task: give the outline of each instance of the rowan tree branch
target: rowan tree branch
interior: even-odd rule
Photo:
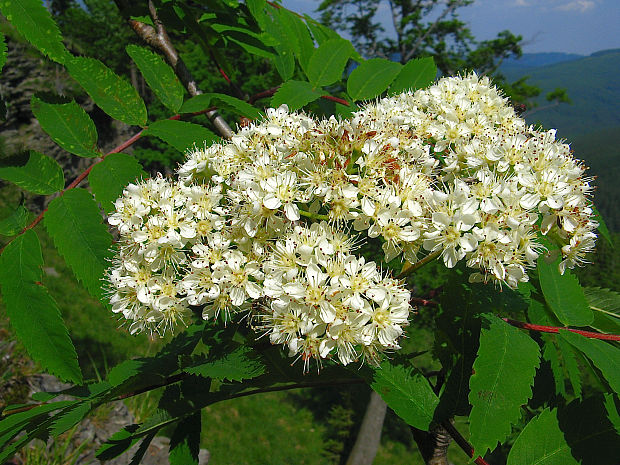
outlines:
[[[470,458],[474,458],[474,450],[472,446],[468,442],[452,424],[450,421],[445,421],[440,424],[450,435],[459,446]],[[478,465],[490,465],[481,457],[479,456],[473,460]]]
[[[154,3],[149,0],[148,5],[151,18],[155,27],[131,18],[127,20],[129,25],[142,40],[154,48],[161,52],[191,96],[195,96],[202,93],[193,77],[171,42],[164,25],[159,18]],[[229,139],[233,136],[233,132],[231,128],[216,110],[212,110],[205,113],[209,118],[216,129],[223,137]],[[122,9],[120,5],[118,9]]]

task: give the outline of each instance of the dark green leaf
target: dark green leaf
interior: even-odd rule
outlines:
[[[265,367],[261,362],[251,355],[250,351],[244,347],[240,347],[232,352],[214,360],[210,360],[188,367],[183,370],[187,373],[220,380],[238,381],[255,378],[265,372]]]
[[[129,464],[130,465],[139,465],[144,457],[146,453],[151,442],[157,433],[154,432],[146,436],[141,442],[138,448],[134,454]]]
[[[180,110],[181,113],[192,113],[201,111],[214,106],[225,108],[233,112],[247,117],[252,119],[256,119],[260,117],[260,112],[255,107],[244,101],[225,94],[215,93],[207,93],[198,95],[187,100],[182,106]]]
[[[605,238],[609,245],[613,248],[614,244],[611,235],[605,222],[602,216],[596,207],[592,204],[592,208],[594,215],[594,219],[599,225],[597,229],[601,235]]]
[[[484,457],[488,449],[494,450],[498,442],[502,441],[511,433],[511,425],[516,423],[521,416],[521,407],[532,395],[532,387],[536,370],[539,365],[540,351],[538,345],[527,334],[492,315],[484,315],[486,320],[481,331],[478,354],[473,366],[474,372],[470,379],[470,389],[469,400],[472,405],[470,416],[470,440],[477,454]]]
[[[593,322],[593,314],[584,295],[584,293],[576,277],[568,270],[561,276],[558,266],[559,262],[559,258],[551,262],[545,253],[538,258],[537,266],[541,288],[546,301],[550,308],[564,325],[586,326]]]
[[[121,195],[124,189],[128,184],[149,176],[143,169],[141,165],[134,157],[120,153],[107,155],[102,162],[94,165],[89,175],[89,183],[96,198],[103,208],[106,213],[114,212],[114,203]]]
[[[38,119],[42,129],[47,133],[54,142],[69,152],[82,157],[96,157],[101,155],[97,148],[97,132],[93,121],[79,105],[73,101],[62,103],[55,103],[47,102],[35,94],[30,101],[33,113]]]
[[[412,368],[408,368],[400,365],[392,365],[388,362],[383,362],[381,367],[374,370],[371,386],[383,399],[392,410],[408,424],[419,429],[428,430],[433,418],[435,409],[439,401],[425,377]]]
[[[0,9],[8,21],[12,23],[21,35],[41,52],[57,62],[64,63],[70,56],[63,44],[60,32],[49,11],[40,0],[2,0],[0,3]]]
[[[133,437],[133,433],[139,428],[139,425],[134,424],[126,426],[114,434],[97,450],[96,455],[97,458],[102,461],[110,460],[118,456],[130,448],[136,443],[138,439]]]
[[[574,348],[564,340],[562,338],[558,338],[558,347],[561,355],[564,368],[566,372],[566,376],[571,384],[573,390],[573,394],[577,397],[581,397],[582,393],[582,387],[581,378],[582,374],[578,364]]]
[[[49,205],[44,220],[45,227],[54,241],[56,247],[76,276],[83,284],[90,294],[97,298],[102,298],[102,280],[105,270],[109,265],[107,260],[111,254],[110,249],[112,238],[102,220],[97,204],[90,193],[84,189],[76,188],[66,192],[52,201]]]
[[[11,182],[26,190],[37,194],[48,195],[63,189],[64,185],[64,175],[61,167],[55,160],[38,152],[32,150],[8,158],[4,158],[0,163],[0,178]]]
[[[588,287],[583,289],[585,296],[594,314],[594,320],[591,324],[591,326],[605,333],[620,334],[620,293],[608,289],[604,289],[596,287]]]
[[[180,421],[171,437],[169,453],[170,465],[198,465],[198,458],[200,447],[201,425],[201,416],[200,411]]]
[[[183,103],[184,89],[181,83],[172,68],[158,55],[142,47],[134,45],[127,45],[126,50],[139,69],[148,85],[151,89],[164,105],[176,114]]]
[[[284,83],[273,96],[271,101],[271,105],[276,108],[283,104],[287,105],[290,111],[295,111],[312,102],[319,98],[326,93],[321,90],[315,90],[310,82],[290,80]]]
[[[23,412],[12,414],[4,418],[0,422],[0,436],[11,430],[19,427],[25,423],[36,417],[49,414],[49,413],[75,404],[75,401],[61,401],[42,405]]]
[[[437,68],[432,57],[425,57],[427,58],[414,59],[407,62],[402,69],[392,84],[389,90],[390,95],[397,94],[409,90],[413,91],[430,86],[436,78],[437,74]]]
[[[126,80],[119,76],[98,60],[85,57],[75,57],[65,63],[70,74],[84,89],[98,106],[111,117],[130,125],[144,126],[147,121],[147,113],[145,105],[135,88]]]
[[[193,123],[175,120],[162,120],[151,124],[143,135],[151,135],[157,137],[172,146],[180,152],[184,152],[195,145],[201,147],[205,144],[209,145],[218,138],[215,134],[203,126]]]
[[[56,415],[53,419],[52,425],[50,432],[53,436],[57,436],[65,432],[82,421],[91,410],[92,406],[91,402],[86,401],[66,408],[61,412]]]
[[[313,53],[308,65],[307,76],[314,87],[319,87],[329,85],[341,79],[347,62],[354,51],[353,47],[350,42],[341,38],[337,38],[328,40],[320,45]]]
[[[5,64],[7,59],[7,47],[4,35],[0,31],[0,71],[1,71]]]
[[[587,356],[601,372],[603,376],[607,381],[616,394],[620,394],[620,348],[602,340],[590,339],[586,337],[569,331],[561,330],[559,335],[564,339]]]
[[[517,438],[509,453],[507,463],[509,465],[537,464],[542,465],[579,465],[572,455],[569,447],[559,426],[556,410],[545,409],[528,423]]]
[[[399,63],[380,58],[375,58],[366,61],[352,71],[347,81],[347,91],[353,100],[365,100],[376,97],[385,91],[399,73],[403,65]]]
[[[0,257],[0,283],[3,299],[11,325],[33,359],[41,363],[44,369],[64,380],[80,383],[82,379],[76,352],[61,317],[56,303],[41,284],[43,260],[39,241],[34,231],[29,230],[8,244]]]
[[[0,235],[11,236],[18,234],[26,225],[28,218],[29,214],[28,210],[24,207],[20,205],[11,215],[4,219],[0,220]]]

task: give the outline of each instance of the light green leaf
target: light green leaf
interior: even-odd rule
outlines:
[[[2,13],[24,38],[40,51],[51,59],[62,64],[71,57],[62,42],[62,38],[60,32],[49,11],[43,4],[41,0],[2,0],[0,3],[0,9]]]
[[[305,13],[304,18],[308,27],[319,46],[328,41],[332,39],[341,39],[340,35],[335,31],[330,28],[323,25],[318,22]]]
[[[214,142],[217,138],[215,134],[206,128],[200,125],[188,122],[175,120],[161,120],[151,124],[143,134],[157,137],[172,146],[180,152],[184,152],[195,145],[201,147],[205,144],[209,145]]]
[[[0,221],[0,235],[11,236],[18,234],[26,225],[29,214],[28,210],[24,207],[20,205],[11,215],[1,220]]]
[[[392,365],[388,362],[383,362],[380,367],[374,370],[371,386],[397,415],[410,425],[416,428],[428,431],[433,418],[435,409],[439,401],[425,377],[412,368],[408,368],[400,365]]]
[[[252,119],[257,119],[261,115],[258,109],[246,102],[237,98],[225,94],[215,93],[207,93],[198,95],[187,100],[180,109],[180,113],[192,113],[201,111],[214,106],[221,108],[225,108],[233,112]]]
[[[198,457],[200,449],[201,423],[201,413],[197,412],[181,420],[178,424],[171,437],[169,452],[170,465],[198,465]]]
[[[525,333],[494,316],[485,315],[488,326],[483,323],[478,354],[473,366],[473,374],[470,379],[470,391],[469,398],[472,408],[469,418],[470,422],[470,440],[477,455],[484,456],[488,449],[492,450],[511,433],[511,426],[521,418],[521,407],[532,395],[532,387],[536,370],[540,362],[540,351],[537,343]]]
[[[64,188],[64,175],[61,167],[54,159],[35,151],[31,150],[12,157],[2,159],[0,162],[0,178],[12,182],[23,189],[37,194],[48,195],[59,191]]]
[[[355,100],[364,100],[376,97],[388,88],[388,87],[399,73],[403,66],[399,63],[380,58],[375,58],[366,61],[352,71],[347,81],[347,93]]]
[[[115,153],[106,156],[102,162],[94,165],[89,175],[89,183],[97,201],[100,203],[106,213],[114,212],[114,203],[121,195],[124,189],[128,184],[149,176],[143,169],[141,165],[134,157],[120,153]]]
[[[109,266],[108,259],[111,255],[110,249],[112,238],[102,220],[97,204],[90,193],[84,189],[76,188],[67,191],[49,204],[44,220],[45,227],[52,238],[58,250],[74,273],[91,295],[99,299],[102,297],[102,280],[105,270]]]
[[[172,68],[158,55],[150,51],[145,48],[134,45],[128,45],[125,50],[133,60],[144,77],[148,85],[163,104],[172,111],[176,113],[183,103],[184,88]]]
[[[285,81],[289,79],[293,76],[295,68],[295,59],[293,50],[289,46],[280,44],[274,47],[277,53],[274,59],[275,67],[283,81]]]
[[[281,8],[276,10],[282,25],[289,31],[290,37],[294,37],[296,40],[291,43],[297,58],[303,70],[307,69],[311,57],[314,51],[314,42],[306,25],[303,20],[285,8]]]
[[[609,245],[613,248],[614,244],[611,235],[605,222],[602,216],[598,210],[594,205],[591,205],[594,215],[594,220],[600,224],[597,229],[601,235],[605,238]]]
[[[6,41],[4,36],[5,35],[0,32],[0,71],[1,71],[5,64],[7,60],[7,48]]]
[[[620,348],[602,340],[590,339],[584,336],[568,331],[560,330],[560,336],[574,347],[585,354],[594,364],[598,368],[613,390],[620,395]]]
[[[66,66],[70,74],[84,89],[98,106],[111,117],[130,125],[144,126],[147,121],[147,113],[145,105],[135,88],[126,80],[119,76],[98,60],[85,57],[75,57],[67,61]]]
[[[28,230],[8,244],[0,257],[0,283],[3,299],[12,327],[32,358],[41,364],[44,369],[64,380],[79,383],[82,379],[76,352],[62,319],[56,303],[41,283],[43,260],[39,241],[34,231]]]
[[[211,360],[188,367],[183,370],[187,373],[220,380],[239,381],[246,379],[251,379],[261,375],[265,372],[265,368],[263,364],[254,357],[250,357],[250,351],[244,347],[240,347],[232,352],[214,360]]]
[[[353,47],[350,42],[341,38],[334,38],[322,43],[313,53],[308,65],[307,76],[314,87],[319,87],[329,85],[341,79],[347,62],[354,51]]]
[[[507,465],[520,465],[527,464],[550,465],[579,465],[571,453],[570,448],[564,437],[563,433],[560,429],[557,417],[557,410],[545,409],[528,423],[517,438],[508,455]]]
[[[62,103],[48,102],[33,94],[31,105],[33,113],[39,121],[41,127],[50,137],[56,143],[70,153],[83,157],[96,157],[102,155],[97,148],[97,133],[94,123],[86,113],[76,102],[72,101]]]
[[[584,295],[584,293],[576,277],[568,270],[561,276],[558,266],[559,262],[559,258],[551,263],[545,253],[538,258],[537,266],[541,288],[546,301],[550,308],[562,323],[566,325],[583,326],[589,325],[593,320],[593,314]]]
[[[406,63],[392,84],[388,93],[392,95],[400,93],[409,90],[413,91],[430,86],[436,78],[437,74],[437,68],[432,57],[428,57],[411,60]]]
[[[290,111],[295,111],[316,100],[326,93],[321,90],[315,90],[310,82],[304,81],[299,81],[291,80],[284,83],[273,96],[271,101],[271,105],[276,108],[283,104],[287,105]]]

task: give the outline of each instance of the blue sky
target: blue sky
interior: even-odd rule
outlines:
[[[499,32],[506,29],[523,36],[524,42],[523,50],[527,53],[542,52],[561,52],[587,55],[600,50],[615,48],[620,48],[620,0],[476,0],[474,4],[458,10],[460,18],[469,24],[474,35],[479,39],[491,39]],[[282,4],[290,9],[316,17],[313,11],[321,2],[312,0],[283,0]],[[387,0],[378,12],[387,33],[393,33]]]

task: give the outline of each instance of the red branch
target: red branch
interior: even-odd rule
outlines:
[[[474,458],[474,450],[473,448],[454,426],[450,421],[445,421],[441,423],[441,424],[459,446],[469,457]],[[478,465],[490,465],[482,457],[478,456],[478,457],[474,459],[474,463]]]
[[[557,333],[561,330],[565,330],[579,334],[589,338],[599,339],[603,340],[620,341],[620,335],[598,333],[594,332],[562,327],[538,325],[512,320],[507,318],[503,318],[504,321],[511,325],[519,328],[548,333]]]

